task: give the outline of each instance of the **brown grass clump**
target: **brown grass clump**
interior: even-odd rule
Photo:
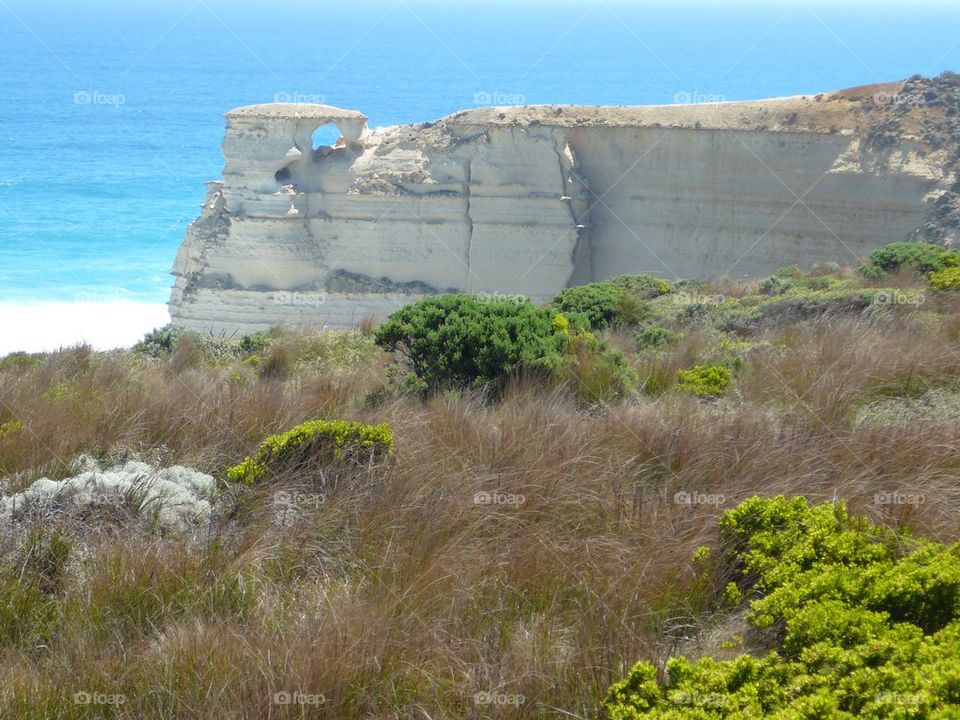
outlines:
[[[31,365],[0,368],[0,426],[15,421],[24,427],[0,435],[0,475],[8,477],[7,494],[42,476],[65,477],[78,453],[115,457],[163,449],[163,462],[189,465],[219,477],[267,435],[320,416],[390,424],[396,447],[392,461],[321,488],[313,477],[288,477],[245,490],[224,487],[211,527],[188,536],[159,534],[138,526],[124,534],[83,534],[68,523],[5,526],[0,562],[0,715],[22,718],[468,718],[594,718],[606,689],[640,658],[659,663],[675,652],[708,652],[718,622],[711,612],[720,588],[706,586],[691,558],[697,547],[714,544],[718,515],[751,495],[805,495],[813,501],[846,499],[854,513],[945,542],[960,536],[959,422],[940,419],[859,423],[856,412],[875,397],[904,396],[952,385],[960,372],[960,304],[944,293],[922,306],[788,321],[745,338],[719,337],[710,327],[687,327],[676,344],[654,351],[634,352],[628,331],[617,330],[609,342],[625,351],[645,390],[622,402],[587,408],[566,388],[543,389],[531,379],[517,378],[498,401],[453,391],[422,400],[383,390],[385,358],[365,340],[370,330],[330,337],[278,333],[255,356],[214,357],[195,339],[160,358],[79,348],[49,355]],[[717,400],[699,400],[673,391],[676,370],[719,360],[736,353],[734,391]],[[923,498],[920,504],[897,504],[884,500],[895,491]],[[23,547],[48,548],[44,562],[27,561]],[[724,285],[730,298],[748,294]]]

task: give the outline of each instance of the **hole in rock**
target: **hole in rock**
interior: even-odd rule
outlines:
[[[326,124],[316,129],[312,135],[312,141],[314,150],[324,147],[335,147],[341,135],[340,130],[333,124]]]
[[[279,169],[275,174],[275,178],[278,183],[284,184],[289,182],[292,176],[291,171],[286,167]]]

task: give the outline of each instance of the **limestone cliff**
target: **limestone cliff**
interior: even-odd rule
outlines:
[[[222,334],[257,331],[278,323],[347,326],[369,314],[380,316],[424,294],[449,290],[526,295],[540,302],[567,286],[624,273],[649,272],[668,279],[759,276],[786,264],[831,260],[852,265],[882,243],[918,236],[951,245],[960,237],[957,164],[959,87],[952,76],[765,101],[648,107],[528,106],[469,110],[426,124],[370,129],[361,113],[322,105],[269,104],[240,108],[227,114],[224,180],[210,184],[201,216],[190,225],[175,263],[170,312],[177,325]],[[325,124],[336,124],[341,137],[333,147],[313,147],[312,132]]]

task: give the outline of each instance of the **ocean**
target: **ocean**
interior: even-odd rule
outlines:
[[[0,0],[0,352],[90,341],[99,346],[128,343],[165,318],[163,307],[172,281],[169,270],[188,222],[197,214],[207,181],[220,177],[223,112],[240,105],[276,101],[322,102],[365,112],[372,126],[428,120],[476,105],[522,103],[641,104],[748,99],[814,92],[960,69],[960,3],[684,2],[469,0],[375,0],[361,3],[305,2],[262,3],[245,0],[167,0],[142,4],[116,0]]]

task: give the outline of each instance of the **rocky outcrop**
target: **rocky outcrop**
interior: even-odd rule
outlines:
[[[210,184],[200,218],[190,225],[175,264],[171,314],[176,325],[227,335],[264,329],[276,323],[349,326],[372,314],[380,317],[422,295],[445,291],[522,294],[541,302],[569,285],[629,272],[648,272],[671,279],[760,276],[785,264],[827,261],[854,264],[881,243],[920,235],[949,244],[957,240],[957,93],[951,77],[853,89],[829,94],[737,103],[647,107],[526,106],[465,111],[428,124],[369,129],[362,113],[325,106],[276,104],[243,107],[227,114],[224,180]],[[326,124],[337,125],[341,138],[333,147],[313,147],[311,133]]]

